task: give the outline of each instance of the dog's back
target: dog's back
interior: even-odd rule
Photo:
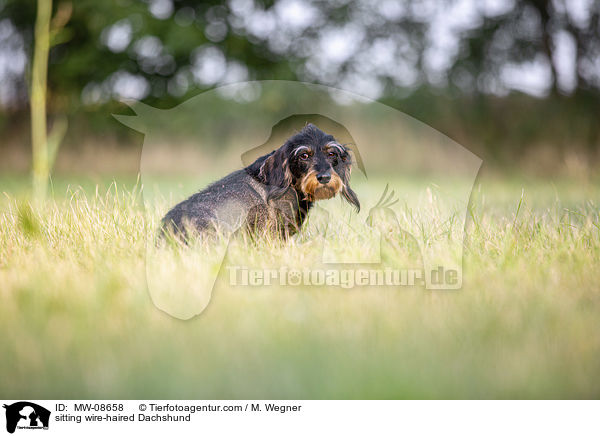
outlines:
[[[249,167],[234,172],[208,186],[208,187],[176,205],[166,214],[162,221],[163,232],[180,236],[191,232],[204,233],[215,230],[229,232],[234,231],[242,227],[246,230],[253,232],[260,231],[267,231],[288,236],[294,234],[298,229],[298,200],[295,193],[291,190],[276,200],[267,200],[268,190],[266,185],[260,182]]]

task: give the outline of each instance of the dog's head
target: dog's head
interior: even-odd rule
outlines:
[[[268,155],[260,167],[259,176],[264,183],[268,185],[268,199],[276,199],[282,196],[291,186],[307,200],[312,201],[332,198],[339,193],[350,203],[360,210],[360,204],[356,195],[351,189],[349,184],[352,162],[351,156],[347,149],[336,141],[334,137],[325,133],[312,124],[308,124],[300,132],[289,138],[282,147]]]

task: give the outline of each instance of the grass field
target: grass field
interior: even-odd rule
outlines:
[[[472,194],[464,246],[464,284],[460,291],[428,291],[421,288],[259,288],[229,287],[224,271],[218,278],[209,307],[200,316],[188,321],[177,320],[155,308],[147,291],[145,269],[146,240],[154,230],[157,217],[143,211],[140,188],[133,180],[110,182],[59,178],[53,182],[54,199],[44,207],[32,207],[24,200],[25,178],[4,176],[0,178],[0,306],[0,396],[7,398],[532,398],[600,398],[600,284],[600,183],[585,181],[480,177]],[[315,250],[306,234],[269,250],[272,256],[310,257]],[[257,256],[255,245],[237,245],[230,258]],[[394,242],[408,247],[407,256],[416,255],[409,240],[398,237]],[[359,250],[354,241],[337,238],[349,250]]]

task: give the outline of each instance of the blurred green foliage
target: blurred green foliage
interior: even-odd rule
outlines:
[[[600,51],[600,2],[585,2],[584,9],[560,0],[519,0],[490,11],[475,1],[470,17],[461,21],[459,1],[423,2],[367,2],[355,0],[333,2],[284,0],[270,1],[250,0],[211,1],[171,0],[83,0],[54,2],[55,16],[66,5],[73,7],[67,23],[53,38],[48,81],[50,118],[64,113],[70,118],[67,143],[76,147],[83,137],[111,133],[124,142],[135,137],[126,128],[115,123],[109,113],[126,111],[117,99],[129,93],[156,107],[169,108],[202,91],[224,83],[245,80],[300,80],[341,87],[372,96],[429,124],[487,158],[513,159],[528,148],[576,149],[596,158],[599,150],[600,70],[597,61]],[[31,51],[36,8],[33,0],[0,0],[0,16],[14,28],[12,37],[21,38],[28,57]],[[27,104],[26,99],[11,102],[0,114],[0,129],[10,137],[24,138]],[[542,90],[529,95],[520,91],[518,65],[542,65]],[[506,66],[516,67],[516,83],[506,83]],[[564,79],[564,59],[572,56],[572,77]],[[566,55],[561,41],[572,48]],[[440,12],[449,17],[439,22]],[[293,103],[295,96],[284,96]]]

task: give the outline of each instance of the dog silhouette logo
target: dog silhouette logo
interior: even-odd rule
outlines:
[[[205,214],[187,214],[198,203],[191,202],[180,208],[183,227],[197,219],[199,229],[204,228],[203,222],[216,224],[214,238],[190,238],[190,245],[180,246],[176,242],[158,244],[154,233],[146,238],[146,281],[151,299],[157,308],[179,319],[189,319],[203,312],[209,303],[218,278],[227,276],[223,265],[259,270],[262,275],[287,268],[293,271],[296,258],[302,267],[314,270],[368,269],[403,271],[415,268],[421,273],[419,284],[428,290],[456,290],[462,287],[463,248],[470,197],[482,160],[467,149],[429,126],[389,106],[349,92],[320,85],[283,81],[258,81],[226,85],[202,93],[170,109],[157,109],[137,101],[124,101],[135,115],[113,115],[117,120],[144,135],[140,166],[144,207],[152,228],[180,200],[202,193],[197,191],[220,164],[237,170],[211,185],[210,202],[203,203]],[[268,244],[253,243],[253,233],[241,242],[232,237],[232,244],[240,244],[241,250],[230,250],[229,237],[248,222],[263,230],[263,215],[278,222],[296,224],[298,229],[286,252],[278,240],[262,237]],[[340,153],[349,173],[342,172],[338,202],[328,196],[317,198],[314,179],[332,189],[336,178],[322,174],[324,153],[340,168],[336,155]],[[192,190],[165,182],[165,174],[185,174],[198,181]],[[301,195],[288,201],[268,203],[270,192],[289,194],[291,185]],[[247,215],[256,210],[253,201],[263,195],[267,191],[268,214]],[[236,99],[236,92],[259,90],[253,100]],[[321,131],[322,136],[310,134],[302,144],[295,142],[304,130]],[[303,173],[298,169],[309,167],[295,164],[300,159],[313,163],[310,172]],[[319,200],[310,213],[303,205],[312,198]],[[285,212],[295,209],[298,205],[299,220]],[[179,147],[190,137],[194,139],[190,147]],[[326,138],[334,138],[322,144],[316,138]],[[239,156],[246,173],[240,173]],[[254,250],[249,256],[244,244]],[[332,143],[337,151],[329,154]]]
[[[48,429],[51,412],[45,408],[32,402],[22,401],[7,405],[2,405],[6,410],[6,428],[9,433],[14,433],[16,429]]]

